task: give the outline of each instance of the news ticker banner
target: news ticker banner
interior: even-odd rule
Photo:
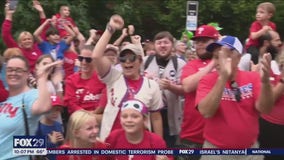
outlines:
[[[239,155],[284,155],[284,149],[262,149],[258,148],[252,149],[254,148],[246,149],[204,149],[206,148],[200,149],[56,149],[58,148],[50,149],[46,149],[46,137],[42,136],[14,136],[13,143],[13,154],[18,155],[48,155],[46,154],[55,155],[182,155]]]

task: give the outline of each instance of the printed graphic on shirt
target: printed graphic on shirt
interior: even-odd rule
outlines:
[[[117,97],[114,96],[114,88],[111,88],[110,93],[111,98],[110,96],[111,100],[111,102],[112,106],[116,106],[116,103]]]
[[[76,98],[81,101],[83,102],[81,103],[86,103],[90,102],[97,101],[100,99],[101,94],[94,94],[89,92],[91,91],[87,91],[83,88],[79,88],[81,89],[77,89],[75,93],[76,94]]]
[[[34,56],[38,56],[39,55],[35,52],[32,52],[33,57]]]
[[[75,60],[71,59],[67,57],[64,57],[64,63],[73,64],[75,64]]]
[[[173,84],[177,84],[176,74],[177,74],[175,70],[170,70],[169,73],[169,77],[170,75],[169,79]]]
[[[16,115],[16,113],[19,108],[20,107],[15,107],[11,104],[13,103],[1,103],[0,106],[0,116],[5,116],[6,114],[6,117],[14,118]]]
[[[250,84],[244,85],[239,87],[241,95],[240,95],[242,100],[252,98],[253,96],[253,87],[252,83],[248,83]],[[235,95],[235,91],[233,89],[229,88],[225,88],[223,92],[222,99],[223,100],[232,101],[236,101]]]
[[[56,26],[60,29],[65,29],[63,24],[67,24],[70,23],[68,20],[61,18],[59,19],[58,20],[58,26]]]

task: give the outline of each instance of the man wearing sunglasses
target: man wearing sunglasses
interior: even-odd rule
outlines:
[[[258,121],[259,117],[259,113],[267,113],[271,111],[274,103],[274,98],[271,85],[269,80],[271,55],[265,53],[262,60],[262,72],[261,76],[255,72],[250,72],[240,71],[238,68],[238,64],[240,60],[243,49],[243,46],[237,37],[229,36],[225,36],[220,40],[207,46],[208,51],[213,52],[213,60],[215,61],[217,71],[209,73],[200,80],[197,90],[196,97],[196,105],[199,111],[204,117],[206,119],[205,123],[204,134],[205,141],[202,148],[233,148],[237,149],[258,148],[259,146],[257,141],[259,124]],[[201,160],[230,159],[263,159],[262,155],[251,155],[243,156],[237,155],[225,156],[227,155],[218,156],[202,155]]]
[[[137,45],[133,44],[128,44],[122,47],[118,57],[122,70],[122,72],[114,68],[109,58],[103,55],[106,47],[110,40],[113,33],[117,30],[121,30],[124,25],[124,21],[121,16],[117,15],[113,15],[110,19],[109,23],[107,24],[106,29],[97,43],[93,51],[92,56],[94,63],[97,69],[98,74],[103,82],[107,84],[107,89],[108,101],[104,111],[101,126],[100,138],[103,140],[108,136],[111,131],[122,128],[119,120],[120,114],[120,109],[123,101],[134,98],[139,100],[148,106],[147,123],[148,121],[147,128],[153,131],[158,134],[162,137],[162,122],[160,112],[161,102],[161,93],[158,84],[154,81],[142,76],[140,70],[143,61],[142,58],[142,51]]]

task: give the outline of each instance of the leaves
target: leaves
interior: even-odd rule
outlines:
[[[142,1],[132,0],[66,0],[39,0],[43,7],[47,16],[50,17],[58,12],[60,4],[69,4],[71,11],[71,15],[74,20],[83,34],[88,37],[88,31],[92,28],[99,30],[104,30],[105,26],[112,14],[119,14],[125,19],[125,25],[133,24],[135,27],[135,33],[141,35],[142,39],[152,39],[157,32],[164,30],[169,30],[176,38],[180,37],[185,28],[186,18],[186,7],[187,1],[181,0],[144,0]],[[215,1],[209,0],[199,0],[198,25],[206,24],[210,22],[218,22],[220,27],[224,28],[221,33],[237,36],[243,41],[247,38],[249,31],[250,24],[255,20],[255,13],[257,5],[266,0],[219,0]],[[38,13],[32,6],[32,0],[28,1],[20,1],[14,16],[13,30],[14,36],[24,30],[32,32],[38,27],[40,22]],[[270,1],[276,5],[276,13],[271,20],[277,24],[278,30],[283,38],[284,30],[280,27],[284,25],[284,21],[282,20],[284,16],[284,0],[272,0]],[[2,53],[5,48],[0,37],[0,52]],[[4,12],[0,12],[0,19],[2,24],[4,18]],[[0,6],[4,6],[5,1],[0,1]],[[115,39],[120,33],[116,33],[114,36]]]

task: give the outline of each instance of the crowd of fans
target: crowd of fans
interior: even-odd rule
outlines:
[[[284,110],[284,49],[275,24],[269,20],[275,12],[275,6],[269,2],[260,3],[256,9],[256,19],[251,25],[248,41],[243,45],[237,36],[219,34],[222,29],[216,22],[200,25],[195,32],[184,31],[180,39],[175,38],[169,31],[161,31],[150,40],[142,41],[141,35],[136,35],[134,25],[125,25],[122,17],[114,14],[109,20],[104,31],[91,29],[89,38],[85,38],[70,15],[70,8],[66,5],[61,6],[59,12],[48,19],[39,1],[33,0],[33,7],[39,12],[40,26],[32,33],[25,31],[21,32],[16,41],[13,37],[12,28],[15,9],[11,9],[9,1],[5,7],[5,19],[2,25],[2,38],[7,48],[2,55],[0,85],[0,145],[4,147],[0,151],[0,159],[27,159],[40,157],[12,155],[13,135],[38,135],[47,137],[47,148],[56,148],[132,149],[147,148],[157,149],[168,148],[215,148],[234,149],[257,148],[284,148]],[[42,158],[51,160],[60,159],[98,159],[165,160],[169,159],[188,160],[224,160],[228,159],[241,160],[284,159],[280,156],[246,155],[196,155],[186,156],[156,155],[111,155],[107,156],[81,155],[48,155]],[[121,30],[121,35],[112,43],[110,42],[112,35]],[[125,40],[130,36],[130,41]]]

